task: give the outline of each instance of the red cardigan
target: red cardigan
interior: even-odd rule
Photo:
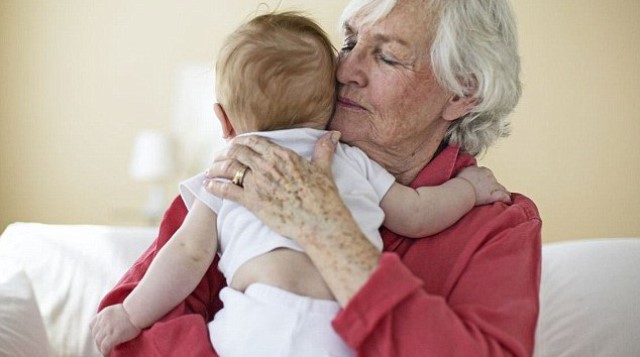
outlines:
[[[403,238],[383,228],[384,251],[377,269],[365,285],[333,321],[333,326],[348,344],[358,351],[359,356],[528,356],[532,354],[538,307],[541,249],[541,221],[534,203],[522,195],[514,194],[510,205],[499,203],[476,207],[452,227],[436,235],[420,239]],[[206,275],[193,293],[182,303],[136,338],[115,348],[110,356],[217,356],[210,344],[206,324],[222,306],[216,294],[225,285],[223,276],[217,272],[217,257]],[[100,304],[99,309],[122,302],[141,278],[155,255],[181,224],[187,212],[182,200],[178,196],[166,212],[161,225],[158,238]],[[429,163],[412,183],[413,187],[439,184],[454,176],[462,168],[476,163],[473,157],[462,153],[455,147],[448,147]]]

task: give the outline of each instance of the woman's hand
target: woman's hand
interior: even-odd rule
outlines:
[[[343,202],[334,183],[331,166],[333,156],[340,134],[334,131],[322,137],[316,144],[313,158],[310,162],[289,150],[276,145],[261,137],[249,136],[235,138],[227,151],[217,157],[207,173],[206,189],[214,195],[235,201],[247,208],[274,231],[299,243],[321,274],[338,302],[343,306],[350,300],[367,280],[378,264],[380,253],[367,239]],[[214,178],[233,179],[245,166],[249,168],[244,175],[241,186],[227,181],[210,180]]]
[[[346,209],[339,195],[333,179],[331,165],[335,148],[339,138],[339,132],[332,132],[318,140],[313,160],[309,161],[290,150],[275,144],[260,136],[244,136],[235,138],[227,150],[216,158],[206,175],[208,179],[219,178],[232,179],[238,171],[248,167],[241,186],[228,181],[207,180],[206,189],[215,195],[235,201],[247,208],[273,230],[286,237],[297,240],[335,223],[337,216],[343,215]]]

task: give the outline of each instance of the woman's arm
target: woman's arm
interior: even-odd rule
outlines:
[[[338,302],[344,306],[368,279],[378,264],[380,253],[367,239],[340,198],[331,173],[331,164],[339,133],[332,133],[321,138],[316,145],[316,154],[310,162],[289,150],[271,143],[266,139],[256,136],[236,137],[225,153],[219,156],[207,173],[208,178],[218,177],[231,179],[244,165],[250,168],[245,175],[243,188],[230,183],[212,180],[206,186],[208,191],[220,197],[233,200],[245,206],[274,231],[299,243],[319,270]]]
[[[160,251],[150,266],[148,271],[138,285],[124,301],[123,305],[133,324],[139,328],[146,328],[163,316],[192,292],[201,280],[211,263],[216,252],[217,246],[216,215],[212,210],[197,199],[182,225],[171,239]]]
[[[517,202],[507,209],[482,209],[482,213],[472,212],[473,217],[447,234],[439,235],[437,240],[427,239],[413,242],[410,254],[401,257],[397,254],[385,253],[373,275],[332,323],[339,335],[361,355],[400,356],[532,356],[538,308],[540,261],[540,234],[541,224],[539,218],[523,218],[521,202]],[[520,224],[506,223],[516,217]],[[466,242],[462,251],[459,242]],[[499,217],[492,212],[502,211]]]

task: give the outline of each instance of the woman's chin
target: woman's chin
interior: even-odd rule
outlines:
[[[366,134],[368,126],[361,116],[337,108],[333,117],[328,126],[328,130],[336,130],[341,132],[341,141],[349,143],[349,141],[354,140],[359,136],[361,137]]]

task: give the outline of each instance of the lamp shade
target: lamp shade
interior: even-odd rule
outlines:
[[[154,131],[143,131],[137,137],[135,141],[130,167],[130,174],[135,180],[147,182],[154,182],[161,181],[169,177],[175,168],[173,146],[169,137],[162,133]]]

